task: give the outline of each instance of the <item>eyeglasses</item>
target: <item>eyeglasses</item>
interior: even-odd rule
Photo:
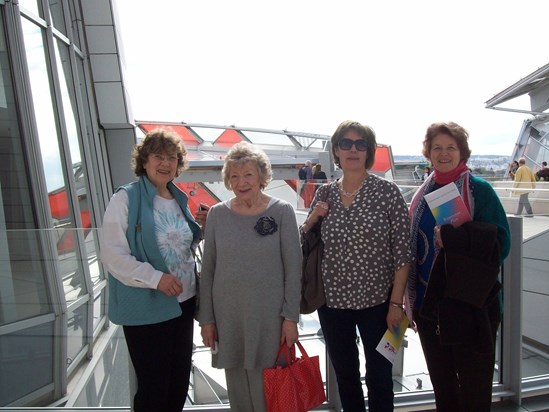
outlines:
[[[368,147],[368,145],[366,141],[362,139],[357,140],[353,140],[346,138],[341,138],[338,143],[338,147],[343,150],[348,151],[346,150],[351,150],[352,146],[354,145],[357,151],[367,151]]]
[[[156,161],[161,162],[167,161],[171,163],[174,163],[178,161],[179,160],[178,156],[174,155],[167,155],[169,156],[157,154],[152,154],[152,156]]]

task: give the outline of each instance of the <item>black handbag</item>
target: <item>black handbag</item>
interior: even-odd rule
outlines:
[[[309,231],[303,234],[302,239],[302,252],[303,254],[302,267],[300,314],[310,314],[326,303],[325,297],[324,288],[322,278],[321,264],[322,262],[324,245],[321,239],[321,230],[322,220],[320,220]],[[319,200],[325,201],[331,191],[327,184]]]

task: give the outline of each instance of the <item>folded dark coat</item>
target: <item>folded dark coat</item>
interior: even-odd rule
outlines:
[[[456,228],[450,225],[442,226],[441,231],[444,247],[439,253],[433,265],[420,314],[425,317],[437,321],[439,327],[441,342],[447,344],[478,343],[488,349],[492,347],[488,309],[490,305],[497,304],[496,298],[501,287],[498,277],[500,269],[500,247],[497,237],[497,226],[486,223],[473,221]]]

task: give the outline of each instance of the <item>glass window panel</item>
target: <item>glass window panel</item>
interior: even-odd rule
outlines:
[[[95,274],[100,275],[97,265],[95,237],[88,238],[92,225],[91,201],[88,197],[89,189],[89,182],[87,178],[85,164],[80,160],[82,159],[79,132],[77,110],[77,101],[69,55],[69,49],[64,43],[58,40],[55,44],[56,57],[59,70],[60,86],[63,103],[64,114],[73,168],[72,172],[75,184],[78,208],[79,213],[83,230],[81,233],[85,239],[86,250],[88,259],[87,263],[96,267],[89,267]],[[98,281],[102,279],[102,276],[96,276],[94,280]],[[86,264],[85,259],[83,264]]]
[[[2,361],[0,371],[0,407],[5,406],[14,401],[53,382],[53,323],[47,323],[9,334],[0,336],[0,357]]]
[[[63,0],[49,0],[49,10],[51,17],[52,22],[54,27],[62,33],[67,34],[66,26],[64,18],[63,7]]]
[[[53,232],[54,240],[59,257],[62,277],[64,286],[71,285],[66,291],[67,302],[71,301],[85,293],[82,270],[78,269],[78,261],[75,251],[75,243],[77,239],[71,230],[74,226],[71,216],[70,207],[65,179],[66,175],[63,171],[59,142],[60,137],[58,131],[53,103],[51,86],[42,30],[24,18],[22,18],[22,25],[30,79],[39,140],[48,195],[52,224],[57,229]],[[70,282],[65,281],[70,277]]]
[[[96,245],[98,240],[98,232],[95,230],[84,230],[85,242],[85,247],[87,255],[87,263],[89,267],[90,274],[93,285],[97,284],[104,279],[104,275],[102,270],[100,268]]]
[[[50,312],[46,283],[46,271],[43,266],[44,260],[40,246],[39,232],[33,230],[24,230],[35,228],[35,223],[29,185],[29,168],[24,156],[11,75],[11,68],[4,33],[3,16],[0,12],[0,325],[9,323]]]
[[[43,14],[41,8],[39,8],[39,0],[19,0],[19,5],[39,16],[43,18]]]
[[[105,298],[105,289],[102,289],[99,293],[99,295],[95,298],[94,302],[93,315],[93,330],[96,330],[100,322],[105,316],[105,305],[106,307]]]
[[[87,302],[68,312],[67,331],[67,366],[69,366],[80,352],[85,344],[85,340],[87,327]]]
[[[528,378],[549,374],[549,333],[549,317],[546,315],[549,311],[549,259],[547,255],[547,246],[549,242],[549,221],[547,217],[537,215],[532,218],[523,220],[523,258],[522,262],[523,278],[523,299],[522,322],[523,347],[522,354],[522,376]],[[538,186],[546,184],[538,181]]]
[[[79,14],[80,14],[79,9],[79,2],[76,0],[69,0],[68,2],[69,6],[71,27],[73,37],[73,41],[79,48],[81,47],[80,38],[80,29],[79,22],[82,20],[78,18]]]
[[[0,324],[6,324],[51,312],[51,308],[48,297],[48,291],[46,286],[44,262],[40,248],[40,236],[48,233],[35,230],[0,230]]]

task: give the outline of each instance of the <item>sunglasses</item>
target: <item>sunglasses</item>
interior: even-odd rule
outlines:
[[[343,150],[348,151],[346,150],[351,150],[352,146],[354,145],[357,151],[367,151],[368,145],[366,141],[362,139],[358,140],[353,140],[346,138],[341,138],[338,143],[338,147]]]

